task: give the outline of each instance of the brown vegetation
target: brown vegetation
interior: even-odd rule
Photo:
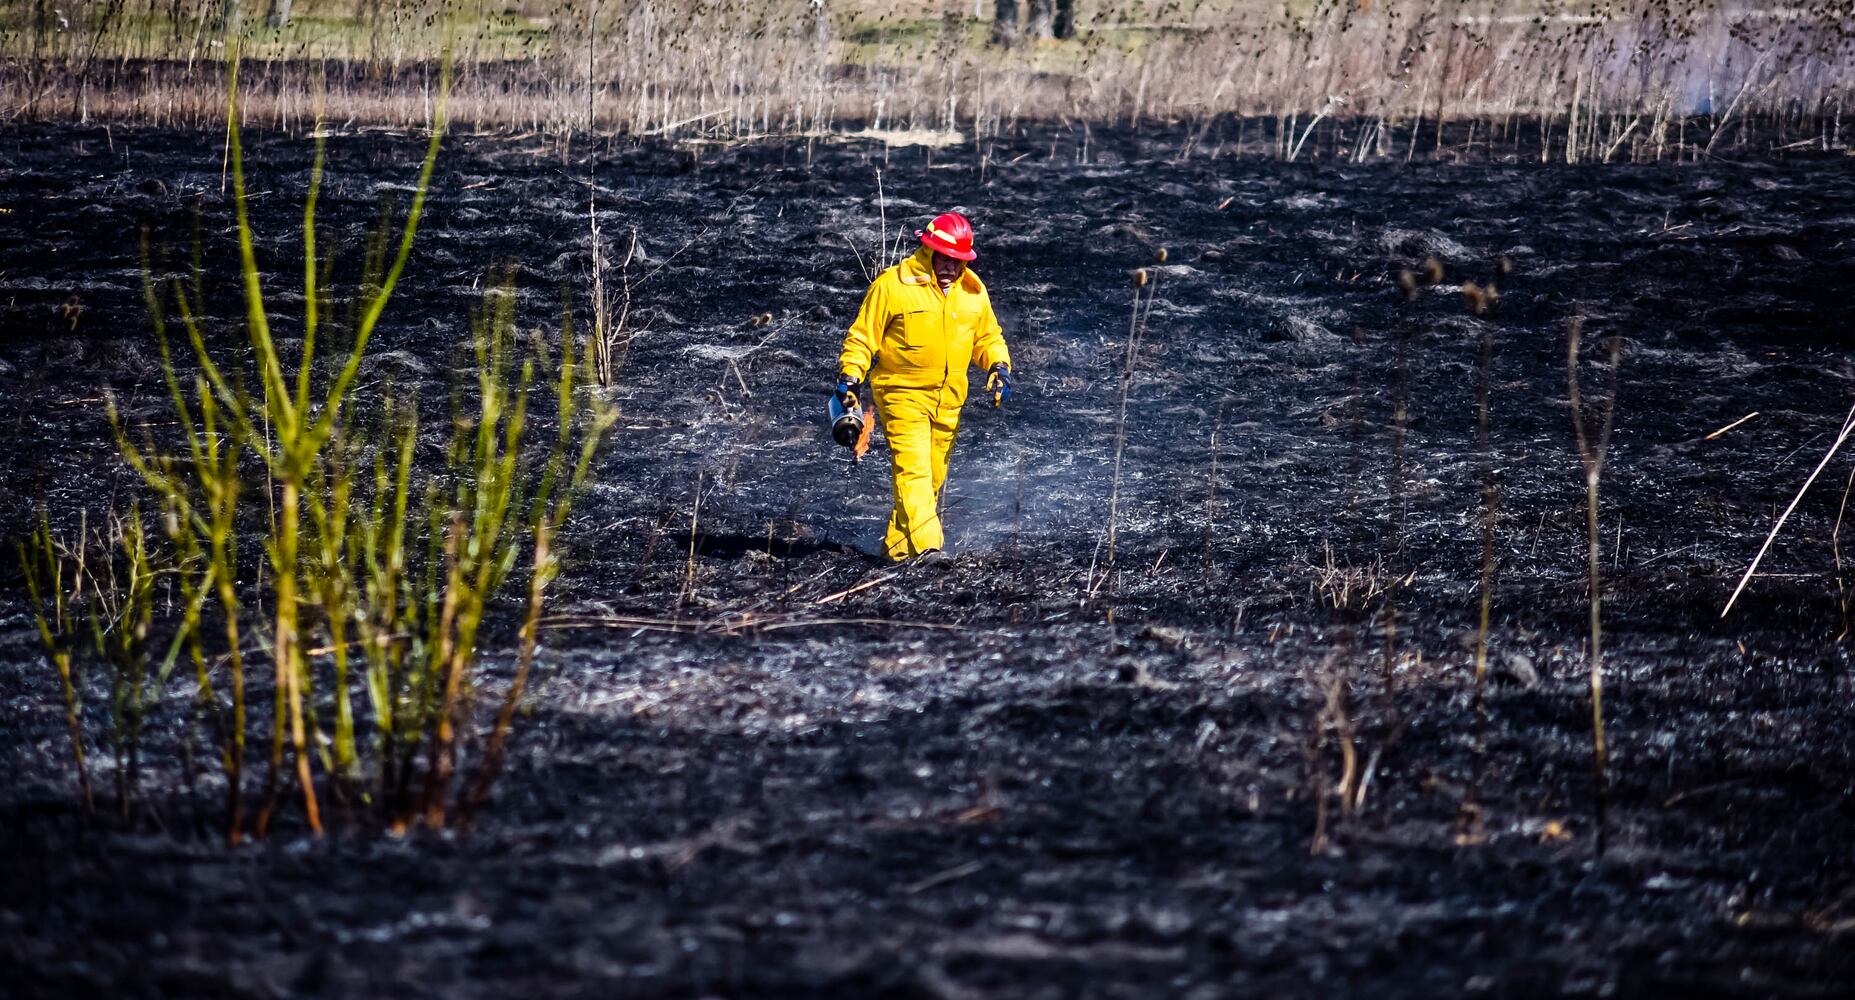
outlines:
[[[1849,14],[1835,5],[1779,9],[1702,0],[1638,9],[1438,0],[1272,6],[1202,0],[1196,4],[1096,3],[1074,12],[1070,39],[1021,40],[1013,26],[971,17],[972,7],[628,0],[522,2],[497,13],[457,12],[434,0],[297,4],[290,24],[259,16],[225,18],[226,0],[126,0],[49,15],[42,4],[0,16],[0,100],[18,116],[210,125],[220,120],[228,51],[240,47],[259,62],[246,81],[245,115],[289,128],[311,125],[317,94],[351,121],[415,126],[429,117],[439,52],[454,39],[461,64],[451,111],[459,124],[487,129],[592,129],[637,134],[697,132],[728,137],[831,130],[847,123],[993,134],[1026,120],[1211,123],[1225,116],[1269,119],[1275,156],[1321,155],[1362,159],[1428,152],[1446,146],[1442,122],[1477,122],[1464,145],[1513,142],[1523,126],[1544,157],[1574,162],[1712,155],[1753,133],[1774,133],[1779,144],[1841,145],[1840,120],[1850,81]],[[1051,5],[1031,4],[1023,35],[1035,36]]]

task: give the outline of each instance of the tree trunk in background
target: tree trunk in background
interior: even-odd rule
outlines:
[[[293,0],[271,0],[269,12],[267,18],[269,24],[275,28],[289,24],[292,16]]]
[[[1028,38],[1034,40],[1052,37],[1053,19],[1052,0],[1028,0],[1028,8],[1024,34]]]
[[[1008,48],[1016,45],[1019,39],[1019,14],[1017,0],[996,0],[995,12],[991,35],[991,44]]]
[[[1060,39],[1069,39],[1075,37],[1075,0],[1055,0],[1055,14],[1053,32],[1054,37]]]
[[[242,0],[221,0],[220,9],[220,26],[222,32],[233,32],[242,31],[243,21]]]

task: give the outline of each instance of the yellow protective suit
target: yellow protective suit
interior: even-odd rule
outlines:
[[[931,250],[923,246],[915,255],[883,271],[872,284],[843,344],[839,371],[868,384],[893,457],[894,505],[885,540],[886,555],[895,561],[944,546],[938,503],[968,389],[968,365],[977,365],[983,372],[1000,363],[1010,365],[1009,353],[984,284],[969,268],[943,293],[931,269]]]

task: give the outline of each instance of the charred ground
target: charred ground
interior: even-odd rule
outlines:
[[[1773,517],[1829,442],[1855,382],[1845,331],[1855,276],[1855,181],[1841,159],[1574,168],[1492,164],[1334,166],[1173,157],[1178,141],[1097,133],[1028,135],[1013,149],[931,151],[816,142],[618,147],[465,136],[450,141],[408,281],[376,340],[380,380],[440,405],[454,380],[468,313],[492,267],[515,264],[525,326],[558,330],[563,298],[584,299],[589,168],[604,231],[642,241],[620,433],[573,531],[573,561],[551,610],[585,626],[551,632],[541,684],[493,810],[469,837],[391,840],[364,829],[315,844],[292,830],[230,853],[203,834],[211,806],[165,769],[132,827],[87,826],[72,807],[59,705],[21,603],[1,607],[6,734],[0,746],[0,961],[22,994],[226,995],[403,990],[466,996],[608,988],[634,995],[1220,995],[1233,992],[1839,994],[1855,983],[1849,668],[1831,543],[1846,461],[1811,495],[1731,619],[1718,610]],[[133,420],[159,421],[163,391],[140,291],[139,227],[185,261],[195,205],[224,351],[235,352],[239,309],[216,136],[45,126],[0,134],[0,388],[9,454],[0,530],[16,536],[41,505],[61,519],[131,498],[103,413],[105,388]],[[885,213],[891,234],[949,206],[969,211],[1022,378],[1011,409],[969,409],[950,491],[951,564],[893,571],[870,557],[888,501],[886,461],[834,462],[820,406]],[[1566,404],[1564,320],[1624,343],[1616,449],[1603,491],[1613,784],[1609,856],[1591,863],[1582,496]],[[1496,324],[1494,441],[1502,490],[1490,721],[1479,766],[1467,660],[1480,568],[1474,395],[1479,322]],[[1352,721],[1374,768],[1363,812],[1311,856],[1319,698],[1308,677],[1338,651],[1353,658]],[[416,140],[369,133],[331,138],[324,239],[358,262],[365,228],[416,169]],[[253,202],[275,300],[290,308],[309,141],[252,137]],[[1136,266],[1158,275],[1128,418],[1116,579],[1100,583],[1116,406]],[[1381,682],[1382,630],[1328,607],[1335,584],[1404,575],[1390,693]],[[1472,319],[1457,290],[1506,254],[1517,266],[1491,319]],[[1478,773],[1486,841],[1457,847],[1460,803]],[[1446,278],[1404,305],[1394,278],[1434,256]],[[1408,390],[1408,433],[1398,476],[1393,413]],[[152,743],[178,745],[179,708],[158,717]]]

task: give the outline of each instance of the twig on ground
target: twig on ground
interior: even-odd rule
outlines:
[[[1726,617],[1754,575],[1759,565],[1786,522],[1810,487],[1841,448],[1855,432],[1855,407],[1851,407],[1835,440],[1796,494],[1776,521],[1721,612],[1721,618]]]
[[[984,870],[986,864],[981,861],[972,861],[958,865],[904,886],[903,892],[910,895],[917,894],[931,888],[957,881]]]
[[[849,588],[818,599],[813,603],[821,605],[834,602],[856,593],[879,585],[895,578],[899,573],[890,573],[879,577],[859,583]]]
[[[779,631],[809,627],[846,626],[944,631],[972,631],[971,627],[959,624],[910,621],[875,618],[807,618],[799,616],[770,616],[763,619],[747,616],[738,621],[730,621],[726,616],[708,621],[694,621],[628,616],[577,616],[561,615],[540,620],[538,628],[550,630],[631,629],[680,633],[735,634]]]
[[[1706,435],[1702,440],[1713,440],[1719,437],[1760,415],[1758,411],[1754,411]]]

